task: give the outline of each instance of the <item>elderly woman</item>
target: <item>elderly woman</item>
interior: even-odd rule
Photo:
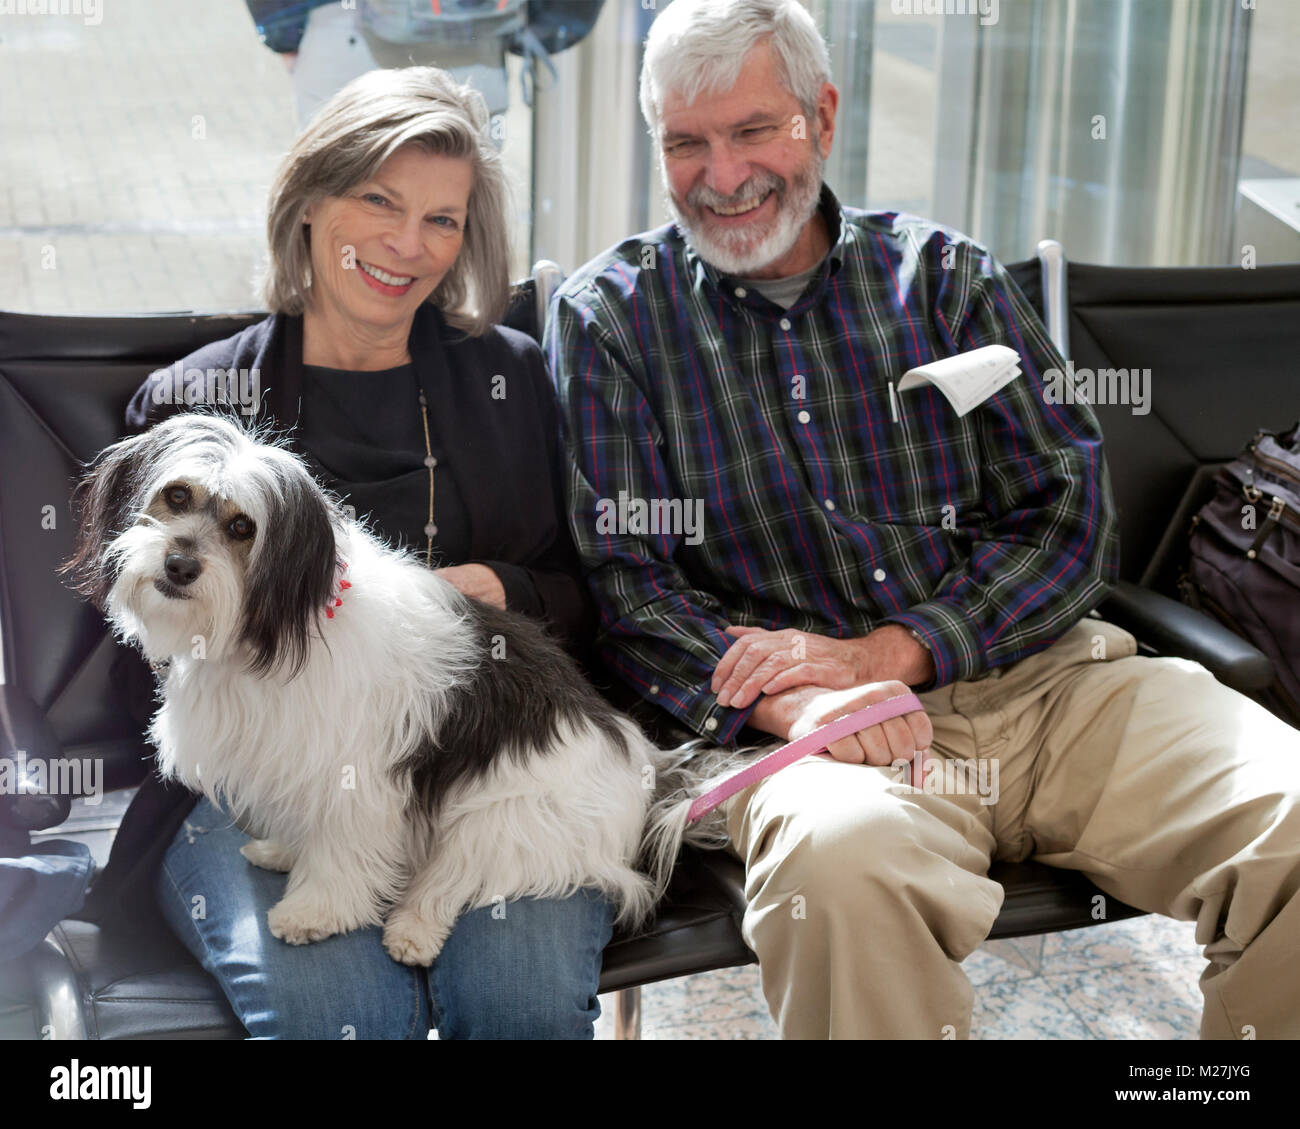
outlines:
[[[560,507],[557,416],[543,358],[530,337],[495,325],[508,300],[506,190],[482,100],[437,69],[414,67],[366,74],[340,91],[305,130],[284,161],[271,191],[268,222],[270,262],[264,295],[272,316],[183,360],[182,369],[257,370],[264,399],[259,416],[290,432],[292,447],[381,534],[410,548],[460,590],[482,600],[547,619],[575,652],[591,632],[590,609]],[[296,948],[271,936],[265,914],[280,897],[287,877],[250,866],[238,850],[249,838],[207,799],[149,777],[128,810],[95,899],[101,914],[141,915],[158,908],[173,932],[217,979],[252,1037],[425,1039],[432,1026],[444,1037],[592,1037],[601,954],[611,934],[612,909],[595,890],[556,900],[526,899],[464,913],[431,969],[411,968],[389,958],[377,926]],[[138,431],[172,410],[164,369],[145,382],[127,410],[127,425]]]

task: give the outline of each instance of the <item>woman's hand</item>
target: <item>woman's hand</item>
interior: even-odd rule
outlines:
[[[476,562],[457,566],[449,566],[433,570],[440,578],[449,582],[463,594],[505,610],[506,606],[506,597],[504,587],[498,575],[488,566]]]

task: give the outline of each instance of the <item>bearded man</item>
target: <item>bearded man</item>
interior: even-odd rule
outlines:
[[[870,727],[739,792],[724,807],[732,849],[747,867],[743,937],[759,957],[762,990],[784,1037],[966,1037],[974,995],[960,963],[988,936],[1003,892],[986,874],[994,857],[1076,869],[1121,902],[1196,923],[1205,952],[1203,1037],[1300,1038],[1300,969],[1291,955],[1300,922],[1300,734],[1190,661],[1140,656],[1131,634],[1089,615],[1117,579],[1118,537],[1100,430],[1088,405],[1047,399],[1043,381],[1066,366],[1032,309],[994,257],[967,236],[914,216],[842,207],[821,177],[834,137],[837,94],[817,26],[796,0],[676,0],[655,19],[646,46],[640,93],[675,223],[624,241],[575,272],[556,295],[546,341],[568,440],[571,526],[602,616],[599,653],[612,673],[657,716],[720,744],[796,736],[848,711],[915,689],[925,709]],[[995,344],[1015,350],[1021,373],[960,414],[935,385],[896,391],[909,368]],[[626,497],[661,515],[701,504],[702,526],[691,539],[660,523],[607,521],[608,500]],[[997,781],[997,790],[910,787],[896,769],[924,749],[942,777]]]

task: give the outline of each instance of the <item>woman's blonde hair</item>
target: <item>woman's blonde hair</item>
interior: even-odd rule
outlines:
[[[462,247],[452,268],[427,300],[442,310],[448,323],[474,337],[484,333],[503,316],[509,299],[510,242],[507,227],[509,195],[501,157],[489,133],[489,114],[482,95],[438,68],[414,66],[370,71],[347,84],[313,118],[282,161],[271,188],[267,222],[269,259],[261,287],[263,301],[271,312],[300,315],[306,307],[311,285],[310,228],[303,221],[308,207],[327,196],[343,196],[370,178],[402,146],[413,144],[434,155],[470,160],[474,172]]]

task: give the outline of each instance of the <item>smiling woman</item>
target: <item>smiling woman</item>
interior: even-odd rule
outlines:
[[[412,550],[465,595],[547,621],[572,652],[583,657],[596,622],[555,486],[562,480],[556,407],[542,354],[532,338],[498,325],[509,295],[506,190],[482,97],[433,67],[367,73],[342,89],[317,115],[285,157],[272,188],[268,216],[269,256],[263,291],[271,316],[182,360],[180,368],[260,373],[259,421],[287,432],[289,445],[347,505],[390,543]],[[433,968],[409,968],[388,957],[378,927],[357,929],[308,948],[290,947],[270,932],[267,911],[285,894],[285,876],[252,869],[239,852],[248,839],[217,803],[150,774],[125,816],[107,869],[95,888],[93,912],[135,920],[157,911],[221,985],[244,1026],[255,1037],[335,1038],[347,1026],[360,1038],[424,1038],[431,1025],[446,1037],[591,1037],[602,951],[611,934],[614,909],[599,891],[583,888],[568,897],[519,900],[462,913]],[[127,409],[127,426],[135,432],[189,405],[170,395],[172,365],[150,376]],[[181,545],[160,565],[175,587],[202,580],[194,546]],[[222,514],[235,553],[256,533],[247,514]],[[179,484],[158,505],[183,508],[199,503]],[[194,896],[217,890],[203,919],[190,918]],[[510,930],[495,929],[499,907],[509,913]]]
[[[344,369],[382,369],[410,362],[407,340],[415,309],[429,299],[454,266],[462,246],[475,170],[468,159],[432,153],[412,143],[388,158],[370,179],[346,196],[332,196],[311,205],[304,216],[311,233],[312,288],[304,319],[304,362]]]
[[[360,262],[396,277],[416,280],[407,294],[410,301],[384,313],[392,337],[403,315],[409,320],[427,298],[446,313],[450,325],[479,334],[503,316],[508,294],[507,193],[500,155],[486,136],[490,119],[481,97],[434,67],[371,71],[348,84],[312,120],[284,160],[273,184],[268,212],[269,262],[263,290],[268,309],[293,315],[307,311],[315,298],[349,304]],[[311,237],[318,225],[328,233],[324,243]]]

